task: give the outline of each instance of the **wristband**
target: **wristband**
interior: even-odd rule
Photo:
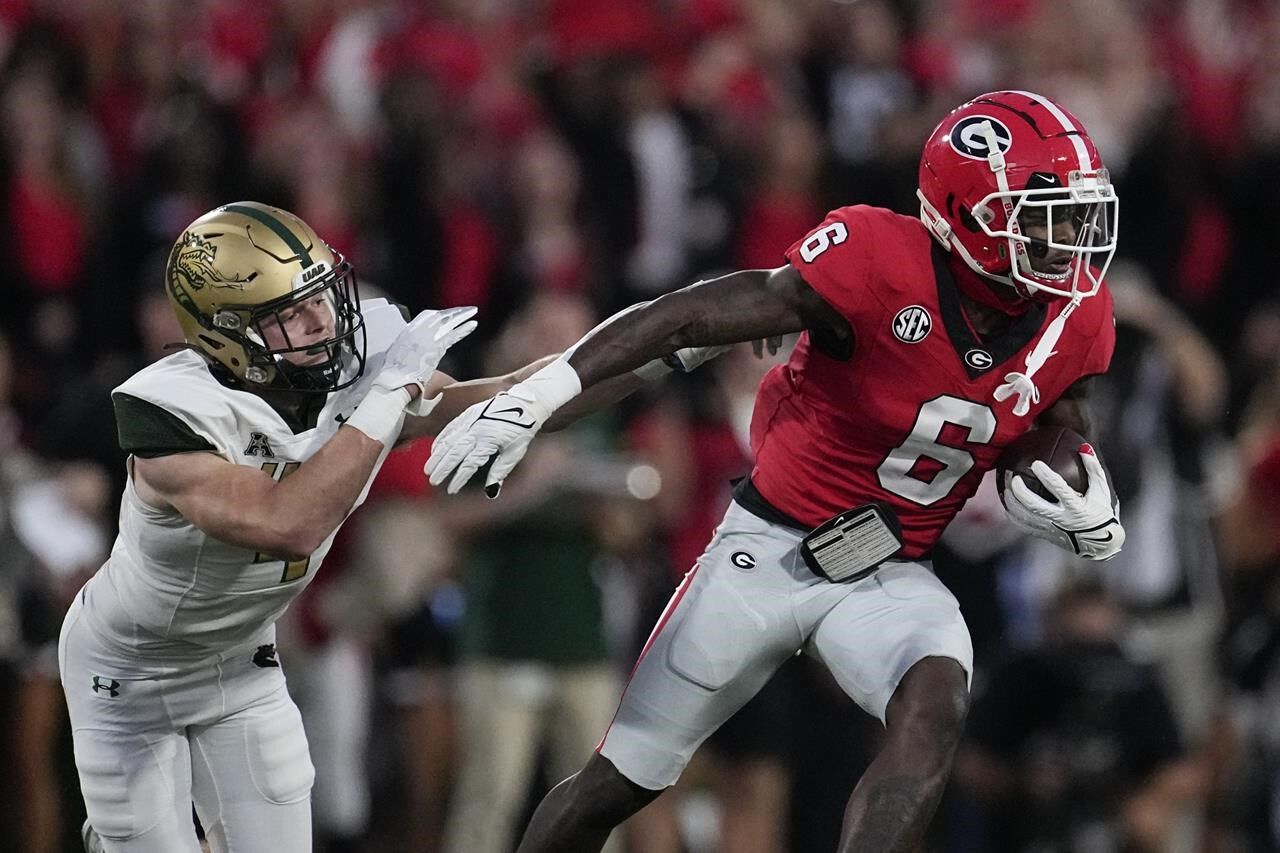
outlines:
[[[513,386],[506,393],[528,403],[537,403],[540,408],[545,408],[546,413],[545,417],[581,393],[582,389],[580,377],[566,359],[561,357],[542,368],[526,379]]]
[[[374,387],[344,424],[358,430],[370,438],[388,447],[398,437],[410,398],[409,392],[403,387],[390,391]]]

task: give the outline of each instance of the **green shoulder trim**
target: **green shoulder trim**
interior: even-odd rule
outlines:
[[[119,445],[123,451],[144,458],[151,458],[179,453],[206,451],[216,451],[216,448],[175,415],[159,406],[125,393],[115,393],[112,398],[117,426]]]

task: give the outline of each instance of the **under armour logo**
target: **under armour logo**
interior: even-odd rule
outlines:
[[[120,682],[113,679],[104,679],[99,676],[92,676],[92,688],[95,693],[104,692],[108,694],[112,699],[119,695]]]
[[[267,668],[273,667],[278,668],[280,665],[276,657],[276,648],[275,644],[265,644],[258,647],[251,661],[258,667]]]
[[[275,454],[270,445],[268,438],[264,433],[258,432],[251,432],[249,443],[244,452],[244,456],[260,456],[264,458],[275,458]]]

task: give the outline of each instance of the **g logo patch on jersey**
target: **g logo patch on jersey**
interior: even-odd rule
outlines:
[[[932,327],[932,320],[928,311],[920,305],[913,305],[902,309],[895,315],[892,325],[892,329],[896,338],[905,343],[914,344],[924,339],[929,333]]]
[[[742,551],[736,551],[731,555],[730,560],[731,564],[737,568],[744,571],[752,571],[756,566],[756,560],[754,556],[748,552]]]
[[[988,116],[977,115],[964,118],[953,127],[949,137],[950,144],[955,151],[965,157],[986,161],[991,152],[985,126],[989,123],[993,131],[999,153],[1007,152],[1011,146],[1012,134],[1008,127],[996,119]]]
[[[968,366],[975,370],[984,371],[990,368],[993,363],[993,357],[986,351],[978,348],[974,348],[967,351],[964,356],[964,360]]]

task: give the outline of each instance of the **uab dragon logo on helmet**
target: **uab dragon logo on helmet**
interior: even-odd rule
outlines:
[[[1026,91],[1003,91],[984,94],[963,105],[943,119],[924,146],[919,169],[919,195],[922,221],[942,246],[959,255],[970,268],[989,279],[1008,284],[1026,298],[1062,297],[1080,299],[1096,294],[1115,250],[1118,219],[1118,199],[1095,145],[1079,121],[1059,105],[1045,97]],[[1044,235],[1029,237],[1027,226]]]
[[[253,201],[222,205],[193,222],[174,243],[165,269],[166,289],[188,344],[244,383],[263,389],[327,392],[351,385],[362,375],[365,357],[365,335],[354,271],[346,259],[322,241],[308,225],[291,213]],[[300,334],[292,320],[299,312],[306,311],[309,327]]]
[[[216,251],[212,243],[201,238],[199,234],[188,231],[183,234],[178,246],[174,248],[173,274],[182,276],[186,285],[192,290],[200,290],[210,281],[218,278],[217,272],[212,265]]]

